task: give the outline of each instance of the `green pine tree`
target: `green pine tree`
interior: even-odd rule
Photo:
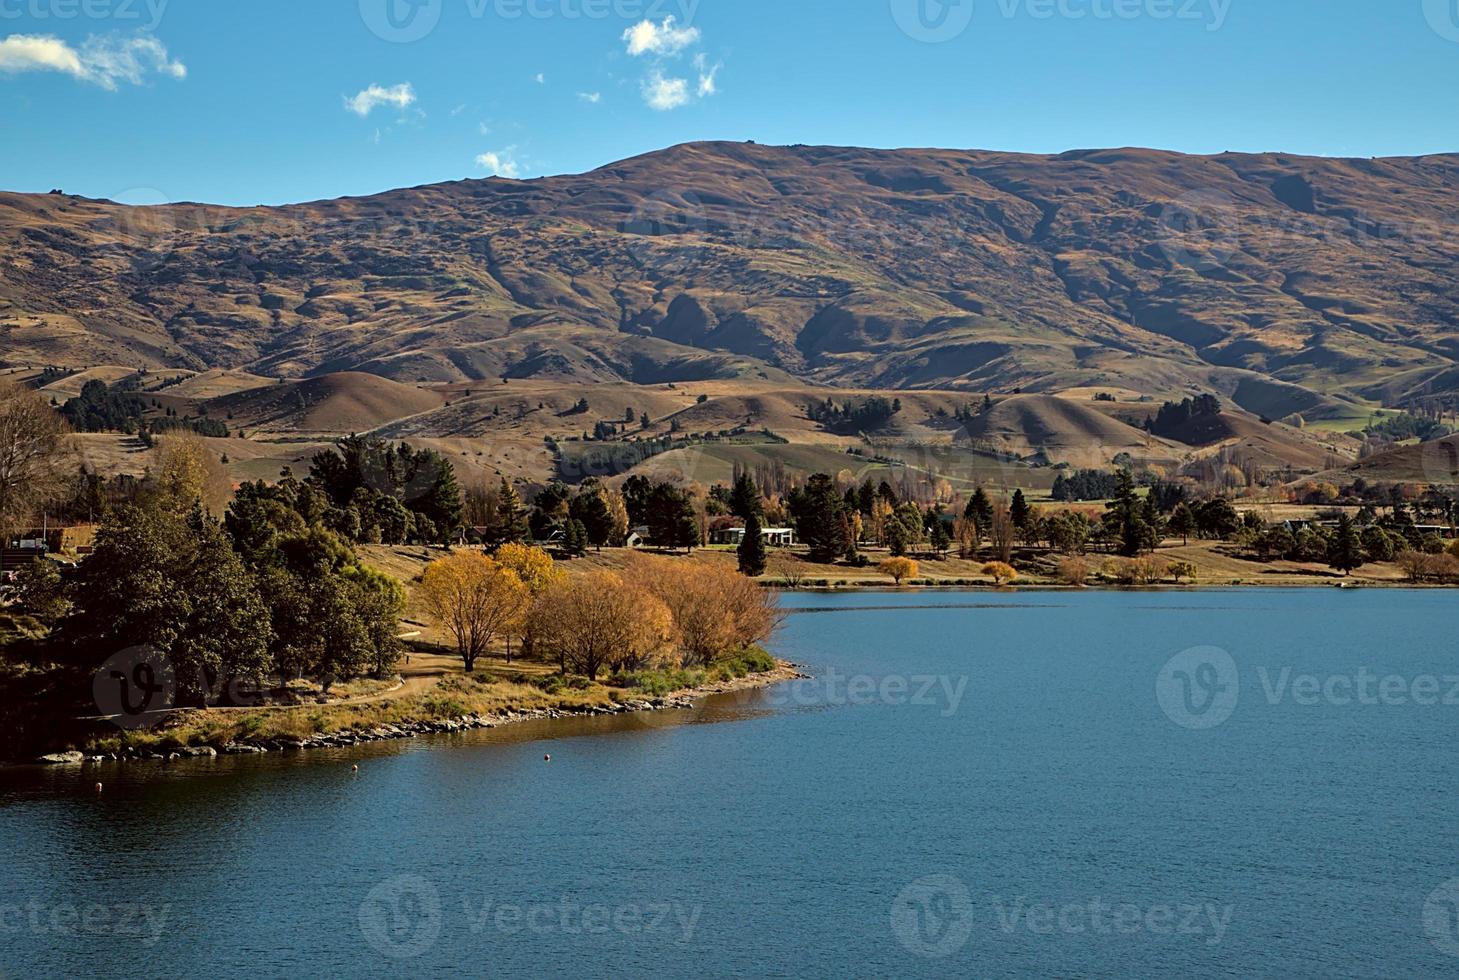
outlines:
[[[740,573],[750,577],[757,577],[764,574],[767,566],[767,555],[762,526],[758,513],[751,513],[746,522],[745,535],[738,548],[738,562]]]

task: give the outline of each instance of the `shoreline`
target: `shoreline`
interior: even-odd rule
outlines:
[[[104,754],[88,754],[78,750],[44,754],[28,762],[0,763],[0,767],[70,767],[139,762],[167,762],[192,758],[215,758],[220,755],[256,755],[338,748],[497,728],[534,721],[559,720],[677,710],[693,710],[705,698],[751,690],[757,690],[808,677],[795,664],[776,659],[777,667],[772,671],[719,681],[655,697],[627,698],[608,707],[507,709],[489,715],[470,714],[448,719],[426,719],[323,734],[306,739],[273,739],[234,741],[220,748],[209,746],[181,747],[164,752],[131,748]]]

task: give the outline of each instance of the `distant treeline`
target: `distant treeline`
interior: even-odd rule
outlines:
[[[833,431],[849,433],[875,431],[883,427],[903,409],[899,398],[891,400],[876,395],[859,403],[848,402],[839,407],[829,398],[824,402],[814,403],[807,408],[807,417]]]
[[[76,431],[89,433],[104,432],[136,433],[144,439],[169,432],[185,431],[208,437],[225,438],[230,434],[229,427],[221,421],[206,418],[178,417],[173,409],[167,409],[161,417],[147,418],[147,402],[134,391],[138,378],[132,377],[111,386],[97,380],[88,381],[77,396],[60,407],[60,412]]]
[[[1167,402],[1162,405],[1154,419],[1147,422],[1147,430],[1156,435],[1169,438],[1177,438],[1187,424],[1194,419],[1219,415],[1222,409],[1219,399],[1212,395],[1203,394],[1178,402]]]

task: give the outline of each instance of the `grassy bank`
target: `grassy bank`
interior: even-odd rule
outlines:
[[[394,691],[336,704],[277,707],[178,710],[153,728],[125,732],[105,723],[94,723],[87,732],[29,753],[77,749],[89,755],[160,754],[206,746],[221,750],[232,744],[295,743],[330,735],[365,732],[386,727],[461,720],[468,717],[502,719],[553,712],[582,715],[648,699],[709,693],[725,685],[748,681],[741,687],[774,682],[794,673],[763,650],[745,651],[708,669],[647,671],[594,682],[582,677],[561,675],[543,664],[497,661],[469,676],[441,663],[443,658],[413,656],[415,671]]]

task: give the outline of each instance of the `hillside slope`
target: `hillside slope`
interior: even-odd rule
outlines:
[[[581,174],[526,181],[466,181],[281,208],[224,209],[190,204],[140,209],[61,195],[0,195],[0,349],[9,363],[138,364],[295,376],[353,370],[404,381],[534,377],[643,384],[713,379],[798,380],[843,386],[1049,392],[1094,384],[1159,395],[1200,388],[1273,409],[1328,411],[1345,399],[1382,398],[1390,402],[1459,389],[1459,238],[1445,233],[1459,200],[1459,156],[1357,160],[1230,154],[1202,158],[1149,150],[1082,151],[1046,156],[950,150],[894,150],[711,143],[680,146]]]

